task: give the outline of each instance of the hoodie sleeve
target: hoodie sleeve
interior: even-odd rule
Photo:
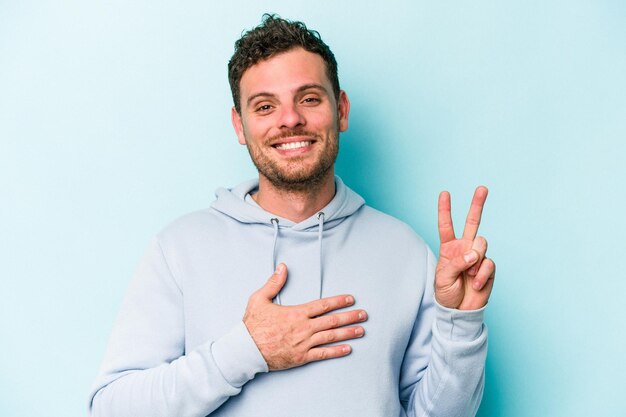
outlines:
[[[487,350],[487,330],[483,323],[484,308],[472,311],[463,311],[444,307],[438,304],[434,298],[434,273],[436,265],[435,256],[428,247],[427,277],[425,291],[403,365],[401,381],[401,395],[409,416],[451,417],[474,416],[478,409],[482,397],[484,382],[484,368]]]
[[[139,267],[125,299],[113,330],[103,364],[90,396],[89,408],[91,417],[134,417],[151,416],[202,417],[210,414],[231,397],[239,394],[243,385],[254,377],[256,373],[268,371],[267,365],[243,323],[239,323],[217,340],[209,340],[190,352],[185,352],[183,304],[182,293],[165,259],[159,242],[155,238]]]

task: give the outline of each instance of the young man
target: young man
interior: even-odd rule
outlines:
[[[476,190],[462,238],[457,239],[452,228],[449,194],[442,192],[439,203],[440,259],[438,263],[425,243],[404,224],[369,207],[333,174],[340,133],[348,129],[349,99],[339,87],[336,60],[328,47],[301,23],[266,15],[262,24],[239,39],[228,69],[234,102],[232,121],[240,143],[246,145],[260,177],[231,189],[219,189],[211,208],[178,219],[155,238],[135,277],[121,311],[90,404],[92,416],[356,416],[467,416],[476,413],[482,393],[487,334],[481,318],[493,284],[495,265],[485,257],[487,242],[476,235],[487,190],[482,186]]]

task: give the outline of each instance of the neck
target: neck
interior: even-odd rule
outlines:
[[[300,191],[285,190],[276,187],[263,175],[259,175],[259,188],[257,193],[252,196],[255,201],[265,210],[271,213],[298,223],[310,217],[318,212],[330,202],[335,194],[334,169],[330,169],[325,178],[319,184],[312,188]]]

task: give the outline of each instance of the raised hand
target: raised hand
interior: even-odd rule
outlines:
[[[342,295],[320,299],[305,304],[293,306],[282,306],[271,303],[285,284],[287,276],[287,267],[281,263],[265,285],[250,296],[243,320],[249,332],[267,363],[270,371],[286,369],[303,365],[310,362],[346,356],[351,352],[351,347],[345,344],[326,346],[327,344],[362,337],[365,331],[362,326],[342,327],[367,320],[367,313],[363,310],[357,310],[328,314],[332,311],[353,305],[355,300],[351,295]]]
[[[474,310],[485,306],[492,290],[495,274],[495,264],[491,259],[486,258],[487,242],[483,237],[476,237],[488,191],[486,187],[480,186],[475,191],[465,225],[462,237],[457,239],[454,232],[451,215],[451,209],[450,194],[445,191],[440,194],[438,205],[438,225],[440,240],[440,255],[435,274],[435,295],[438,302],[445,307],[463,310]]]

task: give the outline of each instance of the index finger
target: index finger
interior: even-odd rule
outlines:
[[[311,318],[317,317],[331,311],[350,306],[354,304],[354,298],[350,295],[340,295],[338,296],[334,296],[312,301],[303,305],[306,311],[307,315]]]
[[[442,244],[455,239],[456,238],[454,232],[451,214],[451,206],[450,195],[448,191],[444,191],[440,193],[438,203],[438,228],[440,240]]]
[[[467,217],[463,234],[463,238],[473,240],[476,236],[480,223],[484,204],[486,200],[488,192],[487,188],[483,186],[480,186],[476,188],[470,207],[469,212]]]

